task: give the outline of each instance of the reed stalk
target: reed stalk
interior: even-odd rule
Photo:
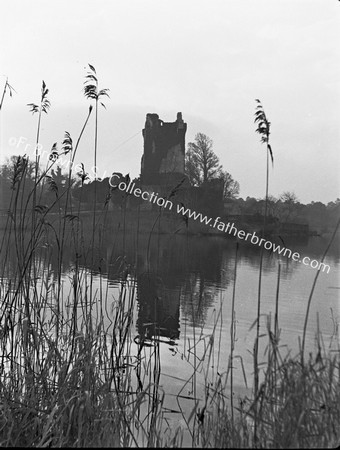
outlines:
[[[238,252],[239,245],[237,242],[236,246],[235,257],[234,273],[233,288],[232,298],[231,313],[230,338],[230,361],[229,365],[230,369],[230,401],[231,417],[232,427],[234,427],[234,396],[233,373],[234,355],[235,345],[236,322],[235,315],[235,300],[236,288],[237,274]]]

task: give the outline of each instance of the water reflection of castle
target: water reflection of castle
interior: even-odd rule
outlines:
[[[137,323],[137,328],[140,335],[143,339],[149,339],[160,336],[170,338],[170,340],[178,339],[180,334],[179,326],[180,306],[180,291],[164,284],[164,280],[155,272],[145,272],[137,277],[137,298],[139,306],[139,311]]]
[[[221,240],[212,238],[205,240],[197,236],[186,237],[182,235],[166,234],[161,235],[153,234],[149,242],[149,235],[144,234],[139,236],[138,244],[132,239],[127,240],[124,252],[127,261],[133,261],[136,269],[134,275],[137,281],[137,294],[138,308],[137,331],[142,339],[149,339],[157,337],[166,338],[171,341],[180,337],[180,315],[184,314],[189,324],[199,326],[203,323],[208,308],[214,303],[217,291],[216,286],[228,286],[230,275],[230,269],[227,260],[223,261],[223,255],[225,251],[225,243],[221,246]],[[108,278],[112,280],[119,279],[119,274],[124,268],[117,266],[109,265]],[[124,249],[117,247],[111,251],[108,247],[107,260],[118,260],[114,255],[121,254]]]

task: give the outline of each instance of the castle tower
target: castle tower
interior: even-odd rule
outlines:
[[[182,114],[178,112],[176,122],[167,123],[160,120],[158,114],[147,113],[145,127],[142,132],[144,140],[144,151],[141,163],[141,181],[142,185],[170,185],[177,182],[183,178],[185,165],[185,134],[187,129],[187,125],[182,118]]]

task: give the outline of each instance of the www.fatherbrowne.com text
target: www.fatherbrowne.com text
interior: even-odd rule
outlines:
[[[249,242],[260,247],[262,246],[267,250],[271,250],[275,253],[292,259],[297,262],[301,262],[306,265],[318,270],[329,273],[330,266],[322,262],[316,260],[312,260],[307,256],[302,258],[299,252],[294,252],[290,249],[267,240],[258,236],[256,232],[250,233],[236,227],[234,223],[226,223],[222,222],[220,217],[212,218],[204,215],[182,205],[176,204],[176,212],[185,217],[192,219],[223,232]],[[131,181],[128,184],[123,181],[119,182],[120,176],[114,173],[109,180],[110,186],[126,192],[151,203],[169,210],[173,210],[174,206],[173,202],[160,196],[156,192],[143,191],[139,188],[135,188],[135,183]]]

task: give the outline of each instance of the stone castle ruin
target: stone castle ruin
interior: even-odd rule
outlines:
[[[147,113],[146,118],[145,126],[142,131],[144,140],[144,150],[141,162],[141,168],[140,183],[143,189],[146,189],[151,192],[156,192],[165,198],[176,188],[174,199],[178,203],[182,203],[187,207],[199,209],[206,212],[218,212],[222,207],[223,202],[222,193],[222,186],[215,180],[202,187],[197,187],[191,186],[188,178],[185,173],[185,137],[187,129],[187,125],[183,120],[181,112],[178,112],[176,122],[163,122],[156,113]],[[150,204],[144,206],[151,208]]]
[[[161,120],[157,114],[152,114],[148,113],[146,117],[145,127],[142,132],[144,140],[144,151],[141,162],[141,176],[140,178],[141,184],[146,186],[167,185],[180,181],[185,175],[185,136],[187,128],[187,124],[182,120],[182,114],[178,112],[176,121],[168,123]]]
[[[139,180],[134,180],[132,189],[137,187],[149,193],[156,193],[158,197],[166,199],[171,198],[171,202],[182,204],[187,208],[195,209],[205,213],[218,213],[223,205],[223,188],[217,179],[200,187],[191,186],[188,178],[185,173],[185,137],[188,125],[183,121],[182,113],[178,112],[176,122],[163,122],[156,113],[148,113],[146,117],[145,126],[142,132],[144,142],[141,163],[141,171]],[[122,200],[126,201],[125,205],[129,209],[134,209],[138,207],[142,210],[156,210],[160,206],[129,194],[126,198],[127,193],[115,189],[111,202],[117,206],[122,205]],[[130,182],[121,178],[122,181]],[[117,175],[123,178],[122,174]]]

